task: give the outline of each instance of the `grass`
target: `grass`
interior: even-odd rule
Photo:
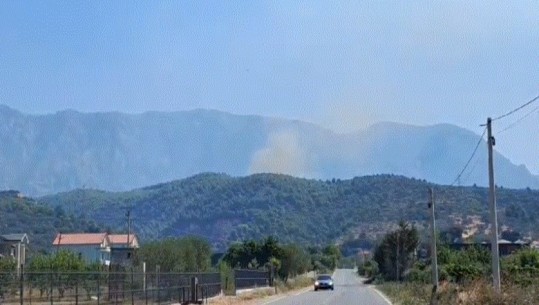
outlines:
[[[236,296],[226,296],[214,299],[210,301],[210,304],[215,305],[251,305],[256,304],[256,301],[265,298],[270,297],[276,294],[274,287],[270,287],[266,289],[259,289]],[[276,281],[277,294],[284,294],[308,287],[311,287],[313,284],[313,278],[310,276],[300,276],[294,279],[290,279],[285,283],[282,281]]]
[[[440,284],[437,294],[438,305],[452,305],[456,304],[469,305],[475,305],[479,304],[486,305],[534,305],[539,304],[539,282],[526,287],[508,284],[503,286],[501,294],[497,294],[492,287],[491,283],[482,280],[478,280],[467,285],[460,285],[445,282]],[[432,292],[432,286],[418,283],[384,283],[377,287],[388,296],[392,301],[394,305],[411,305],[430,304]]]
[[[313,278],[309,276],[300,276],[293,279],[289,279],[286,283],[279,281],[276,282],[277,286],[278,292],[283,293],[312,286],[314,282]]]

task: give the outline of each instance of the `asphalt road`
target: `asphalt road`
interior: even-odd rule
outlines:
[[[348,269],[337,269],[334,275],[334,291],[329,290],[315,291],[311,289],[307,291],[300,292],[295,295],[285,297],[259,303],[261,305],[350,305],[387,305],[391,304],[374,289],[361,283],[360,278],[354,274],[354,270]]]

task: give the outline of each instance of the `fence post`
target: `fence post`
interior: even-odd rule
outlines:
[[[75,304],[78,305],[78,292],[79,278],[80,274],[78,273],[77,272],[75,283]]]
[[[277,286],[275,282],[276,272],[276,268],[272,263],[271,270],[272,270],[271,273],[272,273],[271,276],[271,283],[274,288],[274,293],[276,294],[278,293]]]
[[[20,305],[22,305],[24,304],[23,300],[24,284],[24,271],[23,264],[21,264],[20,267],[20,301]]]
[[[50,304],[53,305],[53,271],[51,267],[51,269],[49,278],[50,280]]]
[[[237,282],[236,269],[233,269],[232,273],[234,284],[234,290],[233,295],[236,296],[237,294],[237,286],[238,288]]]
[[[182,304],[182,281],[180,276],[178,279],[178,303]]]
[[[100,305],[100,293],[101,295],[100,283],[101,271],[100,269],[97,273],[97,305]]]
[[[192,276],[194,277],[191,277],[191,302],[193,303],[197,303],[198,301],[198,279],[196,276]]]
[[[145,305],[149,304],[148,303],[148,294],[146,285],[147,281],[147,276],[145,268],[145,264],[144,262],[143,269],[143,275],[144,281],[143,285],[144,291]]]
[[[134,305],[134,267],[131,267],[131,288],[130,286],[131,294],[131,304]]]
[[[160,304],[160,287],[159,283],[160,271],[160,267],[158,264],[156,267],[156,276],[157,294],[157,304]]]

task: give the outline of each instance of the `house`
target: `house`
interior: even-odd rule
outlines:
[[[111,264],[114,265],[126,267],[132,266],[135,251],[139,248],[139,244],[138,239],[135,234],[109,234],[108,237],[109,237],[111,253]]]
[[[21,266],[25,264],[26,260],[26,250],[29,243],[29,239],[26,233],[22,233],[20,234],[10,234],[0,235],[0,258],[5,257],[12,257],[16,259],[17,265],[17,274],[19,274]]]
[[[530,248],[530,242],[518,241],[513,242],[499,238],[498,243],[499,256],[506,256],[510,255],[519,250],[523,248]],[[490,251],[491,249],[491,243],[486,241],[481,243],[454,243],[450,244],[450,248],[457,250],[463,250],[468,249],[472,247],[478,247]]]
[[[82,233],[66,234],[58,233],[52,245],[58,250],[68,250],[76,254],[80,257],[87,263],[98,263],[106,265],[110,265],[110,254],[111,250],[109,237],[107,233]]]

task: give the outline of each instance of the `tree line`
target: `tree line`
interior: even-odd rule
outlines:
[[[442,300],[437,304],[469,304],[458,298],[463,294],[470,295],[478,298],[467,300],[473,304],[537,304],[539,300],[539,291],[536,286],[539,281],[539,250],[524,246],[511,254],[501,258],[502,294],[498,295],[492,291],[491,258],[490,248],[483,247],[478,244],[471,244],[467,247],[460,249],[453,247],[451,241],[443,236],[451,236],[453,232],[438,232],[437,252],[438,270],[440,285],[446,288],[440,292],[433,291],[433,295]],[[358,271],[360,275],[367,277],[369,282],[381,283],[388,282],[401,283],[398,289],[400,298],[404,295],[415,295],[414,302],[418,302],[427,290],[422,288],[429,286],[432,282],[432,269],[429,242],[421,240],[420,233],[416,227],[406,222],[400,222],[397,229],[387,233],[374,249],[372,256],[368,259],[358,259]]]
[[[294,244],[281,244],[275,237],[270,236],[260,240],[248,240],[231,245],[225,253],[215,253],[207,239],[194,236],[188,236],[179,238],[169,238],[144,244],[137,250],[133,260],[133,268],[140,268],[144,262],[147,272],[206,272],[219,270],[221,265],[225,265],[230,269],[254,269],[273,270],[277,276],[285,281],[289,278],[311,271],[324,272],[330,272],[337,267],[342,256],[338,247],[334,245],[304,248]],[[28,264],[24,267],[26,272],[70,272],[101,271],[107,268],[97,263],[88,264],[78,255],[68,250],[61,250],[47,254],[39,254],[30,258]],[[12,257],[0,258],[0,273],[16,271],[16,264]]]

